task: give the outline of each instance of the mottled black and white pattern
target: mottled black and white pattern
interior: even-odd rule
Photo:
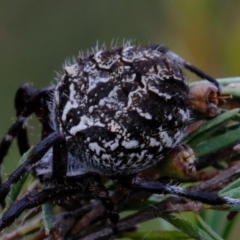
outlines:
[[[65,134],[69,153],[68,175],[75,175],[81,172],[94,172],[111,176],[119,176],[138,173],[150,167],[161,160],[170,150],[180,143],[184,135],[184,131],[190,119],[190,108],[189,91],[186,79],[180,66],[159,48],[148,47],[142,48],[127,44],[123,47],[96,51],[89,55],[80,57],[77,62],[71,65],[65,66],[65,73],[57,83],[51,104],[52,125],[55,129]]]

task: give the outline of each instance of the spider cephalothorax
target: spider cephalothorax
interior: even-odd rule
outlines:
[[[180,143],[184,136],[185,128],[189,122],[191,110],[188,85],[181,68],[184,67],[215,84],[219,90],[218,82],[162,46],[138,47],[127,44],[124,47],[98,50],[94,51],[90,54],[80,56],[76,62],[64,67],[65,72],[59,79],[55,86],[36,91],[28,84],[23,85],[17,92],[15,102],[17,113],[17,119],[0,145],[0,164],[6,154],[12,140],[16,136],[18,140],[20,152],[24,153],[29,148],[26,135],[25,122],[30,114],[35,113],[38,117],[43,126],[42,141],[36,146],[31,155],[0,187],[0,201],[3,202],[13,183],[17,182],[31,168],[44,181],[43,194],[36,197],[37,201],[31,201],[31,197],[26,196],[4,214],[0,222],[0,229],[10,224],[24,209],[36,206],[44,202],[73,194],[79,187],[79,178],[71,178],[93,174],[96,180],[96,174],[105,175],[116,179],[125,186],[155,192],[162,192],[171,193],[212,204],[221,204],[225,203],[238,204],[240,202],[232,202],[227,198],[221,198],[217,194],[199,193],[192,192],[175,186],[166,186],[158,182],[144,180],[134,176],[155,164],[164,158],[168,152]],[[115,225],[118,219],[113,205],[104,187],[99,187],[96,193],[110,212],[111,220]]]

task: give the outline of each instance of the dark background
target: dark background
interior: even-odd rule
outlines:
[[[112,39],[119,39],[119,44],[124,39],[133,39],[138,44],[164,44],[183,57],[216,78],[229,77],[239,75],[240,51],[240,1],[212,0],[187,0],[177,1],[171,0],[165,1],[119,0],[83,1],[77,0],[65,1],[61,0],[43,1],[1,1],[0,6],[0,129],[0,136],[4,135],[14,118],[13,100],[15,92],[19,86],[25,82],[33,82],[35,87],[39,88],[47,85],[52,82],[55,76],[55,71],[61,70],[62,64],[67,57],[77,56],[79,50],[85,50],[96,45],[97,41],[110,45]],[[38,141],[37,125],[34,121],[29,124],[33,145]],[[14,146],[10,152],[6,160],[16,166],[19,157]]]

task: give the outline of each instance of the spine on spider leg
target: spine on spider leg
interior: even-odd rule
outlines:
[[[206,192],[198,191],[194,191],[175,186],[169,185],[165,185],[160,182],[142,179],[138,177],[136,177],[131,181],[131,186],[135,188],[135,189],[144,190],[149,192],[162,194],[163,193],[167,193],[172,194],[190,199],[195,201],[199,201],[206,204],[213,205],[224,205],[239,206],[240,204],[240,200],[227,197],[222,197],[215,193]]]
[[[0,186],[0,202],[2,202],[3,201],[10,190],[12,184],[16,183],[24,173],[30,169],[31,169],[32,165],[42,158],[43,156],[53,144],[57,142],[62,140],[64,137],[63,135],[57,132],[51,134],[46,138],[44,139],[36,146],[31,155],[14,173],[10,175],[8,179]]]

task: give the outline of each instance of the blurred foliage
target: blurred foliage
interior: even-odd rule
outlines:
[[[240,37],[240,1],[234,0],[230,1],[218,0],[188,0],[176,1],[172,0],[164,1],[121,0],[83,1],[74,0],[70,1],[56,0],[39,2],[22,0],[23,1],[0,1],[0,69],[1,73],[0,90],[0,109],[1,115],[0,136],[4,135],[11,123],[14,116],[13,100],[16,89],[24,82],[31,81],[38,88],[45,86],[52,82],[55,76],[54,71],[59,71],[66,57],[76,56],[79,50],[84,50],[95,45],[97,41],[110,44],[113,39],[119,39],[119,44],[124,39],[132,39],[141,44],[164,44],[192,63],[217,78],[239,75],[240,47],[239,41]],[[19,157],[15,146],[10,152],[6,160],[16,166]],[[33,143],[38,142],[38,135],[35,130],[30,128]],[[29,125],[36,125],[35,122]]]

